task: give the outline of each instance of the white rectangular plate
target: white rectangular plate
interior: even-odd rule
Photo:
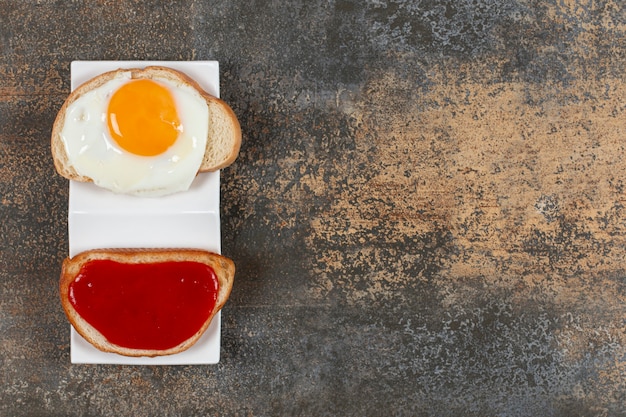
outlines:
[[[69,257],[86,250],[104,248],[198,248],[220,253],[220,176],[219,172],[199,174],[188,191],[158,198],[144,198],[116,194],[89,183],[70,181],[68,221],[69,235]],[[86,341],[72,328],[71,333],[71,362],[89,364],[165,365],[212,364],[219,363],[221,314],[217,313],[207,331],[195,345],[180,354],[152,358],[142,357],[136,358],[101,352]],[[217,61],[74,61],[71,65],[71,90],[101,73],[120,68],[141,68],[151,65],[165,66],[184,72],[195,80],[210,94],[219,97],[219,66]]]

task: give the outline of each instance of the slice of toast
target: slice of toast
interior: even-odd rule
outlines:
[[[209,110],[209,129],[204,157],[198,172],[209,172],[218,170],[226,167],[233,163],[237,157],[241,146],[241,130],[237,117],[229,105],[222,100],[209,94],[200,87],[198,83],[183,73],[166,67],[150,66],[143,69],[120,69],[101,74],[84,83],[75,89],[68,97],[59,111],[53,125],[51,137],[51,147],[54,164],[58,173],[67,179],[89,183],[92,179],[77,172],[68,159],[61,135],[65,121],[68,107],[77,99],[87,92],[99,87],[123,73],[130,73],[131,79],[165,79],[177,84],[191,86],[205,99]]]
[[[146,356],[150,357],[168,355],[179,353],[187,349],[196,343],[209,326],[214,317],[221,309],[229,297],[234,280],[235,268],[233,261],[221,255],[202,250],[183,249],[99,249],[84,252],[64,260],[60,280],[60,297],[63,308],[70,322],[76,331],[86,340],[101,351],[115,353],[126,356]],[[140,349],[125,347],[112,343],[77,311],[70,299],[71,295],[70,287],[80,273],[83,266],[94,260],[109,260],[129,264],[148,263],[155,264],[163,262],[197,262],[210,266],[216,274],[218,281],[218,289],[215,305],[207,320],[200,327],[195,334],[176,346],[165,349]]]

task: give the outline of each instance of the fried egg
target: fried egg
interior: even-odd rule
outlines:
[[[68,106],[65,121],[60,134],[70,163],[79,174],[91,178],[96,185],[117,193],[156,197],[187,190],[195,177],[204,157],[209,125],[209,110],[206,101],[196,89],[188,85],[165,79],[131,79],[131,72],[121,72],[117,77],[82,95]]]

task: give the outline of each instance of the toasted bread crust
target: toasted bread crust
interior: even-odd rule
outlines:
[[[204,157],[198,172],[211,172],[227,167],[235,161],[239,153],[241,142],[241,130],[239,122],[235,114],[228,104],[204,91],[197,82],[182,72],[161,66],[151,66],[144,68],[120,69],[103,73],[77,87],[66,99],[59,111],[53,125],[51,135],[51,149],[55,168],[59,174],[67,179],[84,182],[92,182],[91,178],[79,174],[68,160],[67,154],[61,136],[68,108],[72,103],[84,94],[99,87],[123,73],[131,73],[131,79],[149,79],[156,78],[167,79],[176,83],[183,84],[193,87],[205,100],[209,108],[209,130]]]
[[[209,326],[214,317],[221,309],[229,297],[233,284],[235,269],[234,263],[229,259],[221,255],[202,250],[186,249],[98,249],[84,252],[63,261],[60,281],[60,297],[63,308],[70,322],[76,331],[86,340],[101,351],[136,357],[141,356],[153,357],[180,353],[195,344]],[[103,260],[101,259],[112,260],[123,263],[152,263],[176,261],[189,261],[200,262],[210,266],[215,272],[219,283],[219,287],[215,306],[211,314],[195,335],[173,348],[162,350],[130,349],[110,343],[102,334],[81,317],[71,304],[69,298],[69,287],[77,276],[82,266],[93,260]]]

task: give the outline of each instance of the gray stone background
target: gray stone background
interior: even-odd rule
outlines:
[[[0,369],[0,416],[626,416],[626,219],[624,190],[626,115],[626,10],[622,0],[553,0],[279,1],[153,2],[0,0]],[[223,311],[221,363],[214,366],[89,366],[69,364],[69,326],[59,303],[57,286],[61,262],[67,253],[67,182],[54,172],[49,149],[50,129],[56,113],[69,92],[71,60],[219,60],[222,95],[241,120],[244,141],[238,161],[222,172],[222,249],[239,267],[233,292]]]

